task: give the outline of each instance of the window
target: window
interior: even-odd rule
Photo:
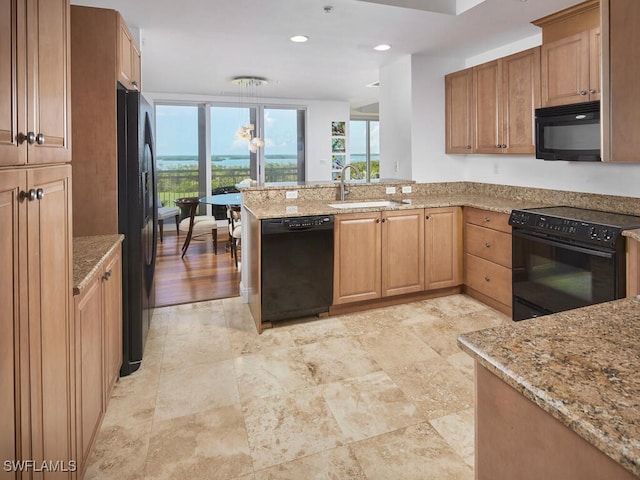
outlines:
[[[379,121],[375,120],[350,120],[349,141],[350,146],[349,163],[356,165],[362,174],[359,178],[364,178],[368,181],[374,181],[379,179]]]
[[[159,195],[163,203],[170,203],[176,198],[188,196],[205,196],[215,188],[235,185],[248,178],[268,183],[298,182],[305,180],[305,109],[255,105],[251,106],[201,104],[197,105],[167,105],[157,104],[155,108],[156,114],[156,151]],[[250,152],[248,141],[236,136],[237,128],[252,123],[259,137],[264,135],[265,145],[256,152]]]
[[[198,107],[181,105],[158,105],[156,109],[156,158],[158,193],[163,204],[173,205],[173,200],[182,197],[197,196],[199,191],[198,164]]]

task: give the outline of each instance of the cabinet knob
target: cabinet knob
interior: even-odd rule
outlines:
[[[381,221],[381,223],[385,223],[386,222],[386,218],[382,218]]]
[[[26,136],[26,139],[29,144],[32,145],[36,142],[36,136],[34,132],[28,132]]]
[[[35,199],[40,200],[43,198],[45,193],[43,188],[37,188],[39,189],[35,190]]]
[[[485,245],[486,248],[490,248],[491,246],[490,242],[486,242]]]
[[[35,137],[35,142],[40,145],[43,145],[45,142],[45,138],[44,134],[40,133]]]
[[[502,148],[507,148],[507,145],[506,144],[502,144],[501,147]]]
[[[32,201],[36,200],[37,196],[36,190],[35,189],[31,189],[27,192],[28,191],[22,191],[19,193],[19,197],[20,201],[29,200],[27,201]]]
[[[489,276],[485,276],[484,279],[486,282],[490,282],[491,280]]]
[[[490,216],[489,218],[488,216],[484,218],[484,222],[487,223],[491,222],[490,221]]]
[[[473,147],[471,145],[467,145],[466,148],[466,149],[470,149]]]
[[[429,214],[425,216],[425,219],[429,220],[430,218],[431,220],[431,214],[430,216]]]
[[[379,219],[375,219],[375,223],[380,223],[380,219],[378,218]]]
[[[579,94],[583,96],[587,95],[588,92],[586,90],[582,90],[578,92]]]
[[[591,94],[595,94],[596,92],[596,90],[594,89],[590,89],[589,92]]]
[[[497,148],[502,148],[502,145],[501,144],[497,144],[496,147]]]
[[[112,271],[110,270],[106,272],[105,273],[102,278],[103,278],[104,281],[108,281],[112,273]]]

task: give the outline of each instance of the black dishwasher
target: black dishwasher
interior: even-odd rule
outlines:
[[[330,215],[318,216],[278,218],[262,220],[261,241],[261,285],[262,321],[272,321],[314,315],[328,311],[333,299],[333,278],[334,218]]]

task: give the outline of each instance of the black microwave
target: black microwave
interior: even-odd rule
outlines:
[[[536,158],[547,160],[585,161],[601,161],[600,101],[594,101],[576,104],[541,108],[535,110],[535,120]]]

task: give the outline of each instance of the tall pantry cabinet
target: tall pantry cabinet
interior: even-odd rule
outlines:
[[[73,385],[71,177],[70,155],[69,22],[69,0],[0,0],[0,265],[0,454],[3,461],[2,478],[74,478],[75,429]],[[5,460],[33,460],[21,468],[6,468]]]

